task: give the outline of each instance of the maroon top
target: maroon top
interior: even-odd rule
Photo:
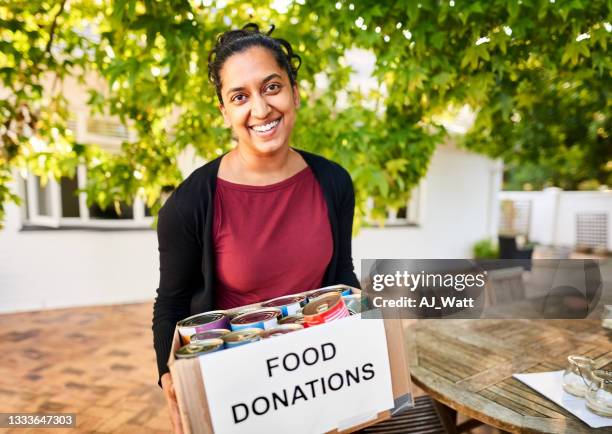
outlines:
[[[218,178],[214,204],[213,238],[215,249],[216,305],[217,309],[227,309],[320,287],[327,267],[332,257],[333,243],[327,208],[321,189],[311,169],[307,167],[295,175],[281,182],[264,186],[255,186],[236,184]]]

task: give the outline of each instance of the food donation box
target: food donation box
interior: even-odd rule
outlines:
[[[175,360],[175,354],[181,345],[181,337],[177,329],[169,362],[177,396],[184,432],[189,433],[242,433],[288,432],[296,434],[338,432],[352,432],[390,417],[390,411],[401,403],[411,402],[409,373],[404,346],[402,326],[400,320],[362,319],[359,313],[337,320],[222,351],[217,351],[197,357]]]

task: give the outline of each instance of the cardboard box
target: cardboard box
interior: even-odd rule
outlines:
[[[282,408],[284,416],[304,418],[300,423],[312,423],[308,426],[316,426],[316,419],[322,417],[333,418],[336,414],[327,407],[323,410],[314,408],[324,400],[331,401],[333,395],[344,393],[345,399],[334,408],[342,410],[343,417],[329,429],[324,430],[330,433],[350,433],[389,418],[392,411],[412,405],[411,385],[403,335],[403,329],[401,320],[377,320],[349,317],[325,324],[255,343],[195,358],[175,360],[174,353],[181,347],[179,334],[176,329],[168,363],[173,379],[185,434],[214,433],[211,411],[221,414],[218,407],[227,394],[219,387],[219,379],[240,369],[243,376],[257,367],[258,371],[267,363],[267,372],[257,378],[261,387],[262,381],[272,381],[271,376],[293,375],[296,379],[296,372],[305,372],[316,374],[317,382],[307,382],[314,395],[295,406],[297,389],[269,389],[280,393],[273,395],[267,393],[254,393],[259,397],[253,401],[247,400],[232,406],[234,429],[239,418],[250,418],[247,423],[254,423],[262,419],[254,413],[265,409],[262,423],[267,423],[265,431],[275,431],[286,426],[287,419],[276,418],[277,405],[289,404],[297,409]],[[392,401],[383,400],[392,403],[384,410],[372,413],[350,400],[355,390],[365,390],[366,380],[377,375],[376,381],[386,386],[377,385],[377,391],[388,397],[388,386],[392,391]],[[376,348],[370,354],[378,360],[388,359],[388,366],[382,366],[385,362],[377,362],[377,374],[367,375],[363,358],[354,355],[355,347]],[[253,387],[251,383],[240,385],[228,385],[231,404],[249,393]],[[362,345],[354,345],[356,337],[350,330],[358,330],[362,337],[369,334],[386,338],[386,352],[383,356],[385,342],[366,342]],[[319,370],[327,368],[333,362],[348,366],[346,379],[340,377],[344,374],[335,372],[329,377],[321,376]],[[267,358],[261,355],[276,351],[279,355],[291,344],[301,348],[308,344],[308,352],[289,351],[282,360],[277,357]],[[332,348],[335,357],[337,347],[343,350],[344,359],[323,362],[326,350]],[[326,387],[334,387],[333,375],[337,387],[341,382],[345,390],[327,395]],[[360,367],[363,383],[348,375],[349,370],[358,376]],[[320,348],[322,341],[326,346],[321,353],[321,358],[315,354]],[[254,432],[254,427],[245,430],[239,429],[234,432]],[[368,391],[367,397],[378,396],[375,391]],[[315,356],[318,362],[313,366],[304,363],[313,361]],[[284,372],[284,366],[292,370],[296,365],[295,372]],[[204,384],[213,385],[212,390],[206,391]],[[385,383],[387,368],[390,375],[390,381]],[[217,427],[221,426],[220,416],[216,416]],[[292,390],[294,394],[292,404],[289,398]],[[295,354],[304,356],[301,363]],[[300,392],[307,388],[300,383]],[[315,385],[318,389],[319,396],[317,401]],[[249,379],[259,374],[248,374]],[[222,411],[225,418],[230,412]],[[203,373],[202,366],[208,366]],[[298,371],[296,363],[301,364]],[[285,429],[279,432],[289,432]],[[272,417],[273,423],[269,426]]]

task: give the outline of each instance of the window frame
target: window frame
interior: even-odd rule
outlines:
[[[91,218],[87,201],[87,194],[82,191],[78,193],[79,209],[79,217],[62,217],[62,195],[60,183],[53,178],[49,178],[47,185],[50,196],[51,216],[39,214],[38,202],[39,198],[38,178],[29,171],[26,178],[27,200],[23,200],[23,208],[27,207],[27,214],[23,211],[23,225],[59,229],[63,228],[104,229],[151,229],[155,217],[145,215],[145,202],[140,197],[136,197],[131,205],[133,214],[133,219],[101,219]],[[83,163],[76,168],[77,184],[79,189],[84,189],[87,181],[87,168]],[[21,196],[26,199],[25,195]]]
[[[387,209],[387,217],[385,220],[383,228],[392,227],[410,227],[415,228],[422,227],[425,218],[426,180],[422,180],[412,191],[410,198],[406,204],[407,213],[405,218],[397,218],[398,210]],[[368,218],[365,220],[369,227],[373,228],[380,227],[376,222]],[[373,199],[369,198],[367,205],[367,209],[370,210],[373,208]]]

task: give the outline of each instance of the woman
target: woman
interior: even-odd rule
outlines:
[[[360,286],[353,270],[351,251],[351,237],[354,209],[354,192],[349,174],[340,166],[321,157],[291,148],[289,144],[300,102],[296,79],[300,61],[288,42],[260,32],[256,25],[250,24],[240,30],[228,31],[221,35],[209,57],[209,79],[215,86],[221,113],[238,144],[228,153],[196,170],[174,192],[159,213],[158,232],[160,259],[160,284],[153,312],[153,333],[161,385],[167,398],[176,432],[180,432],[180,423],[172,381],[167,365],[174,329],[177,321],[193,314],[215,309],[225,309],[332,284]]]

